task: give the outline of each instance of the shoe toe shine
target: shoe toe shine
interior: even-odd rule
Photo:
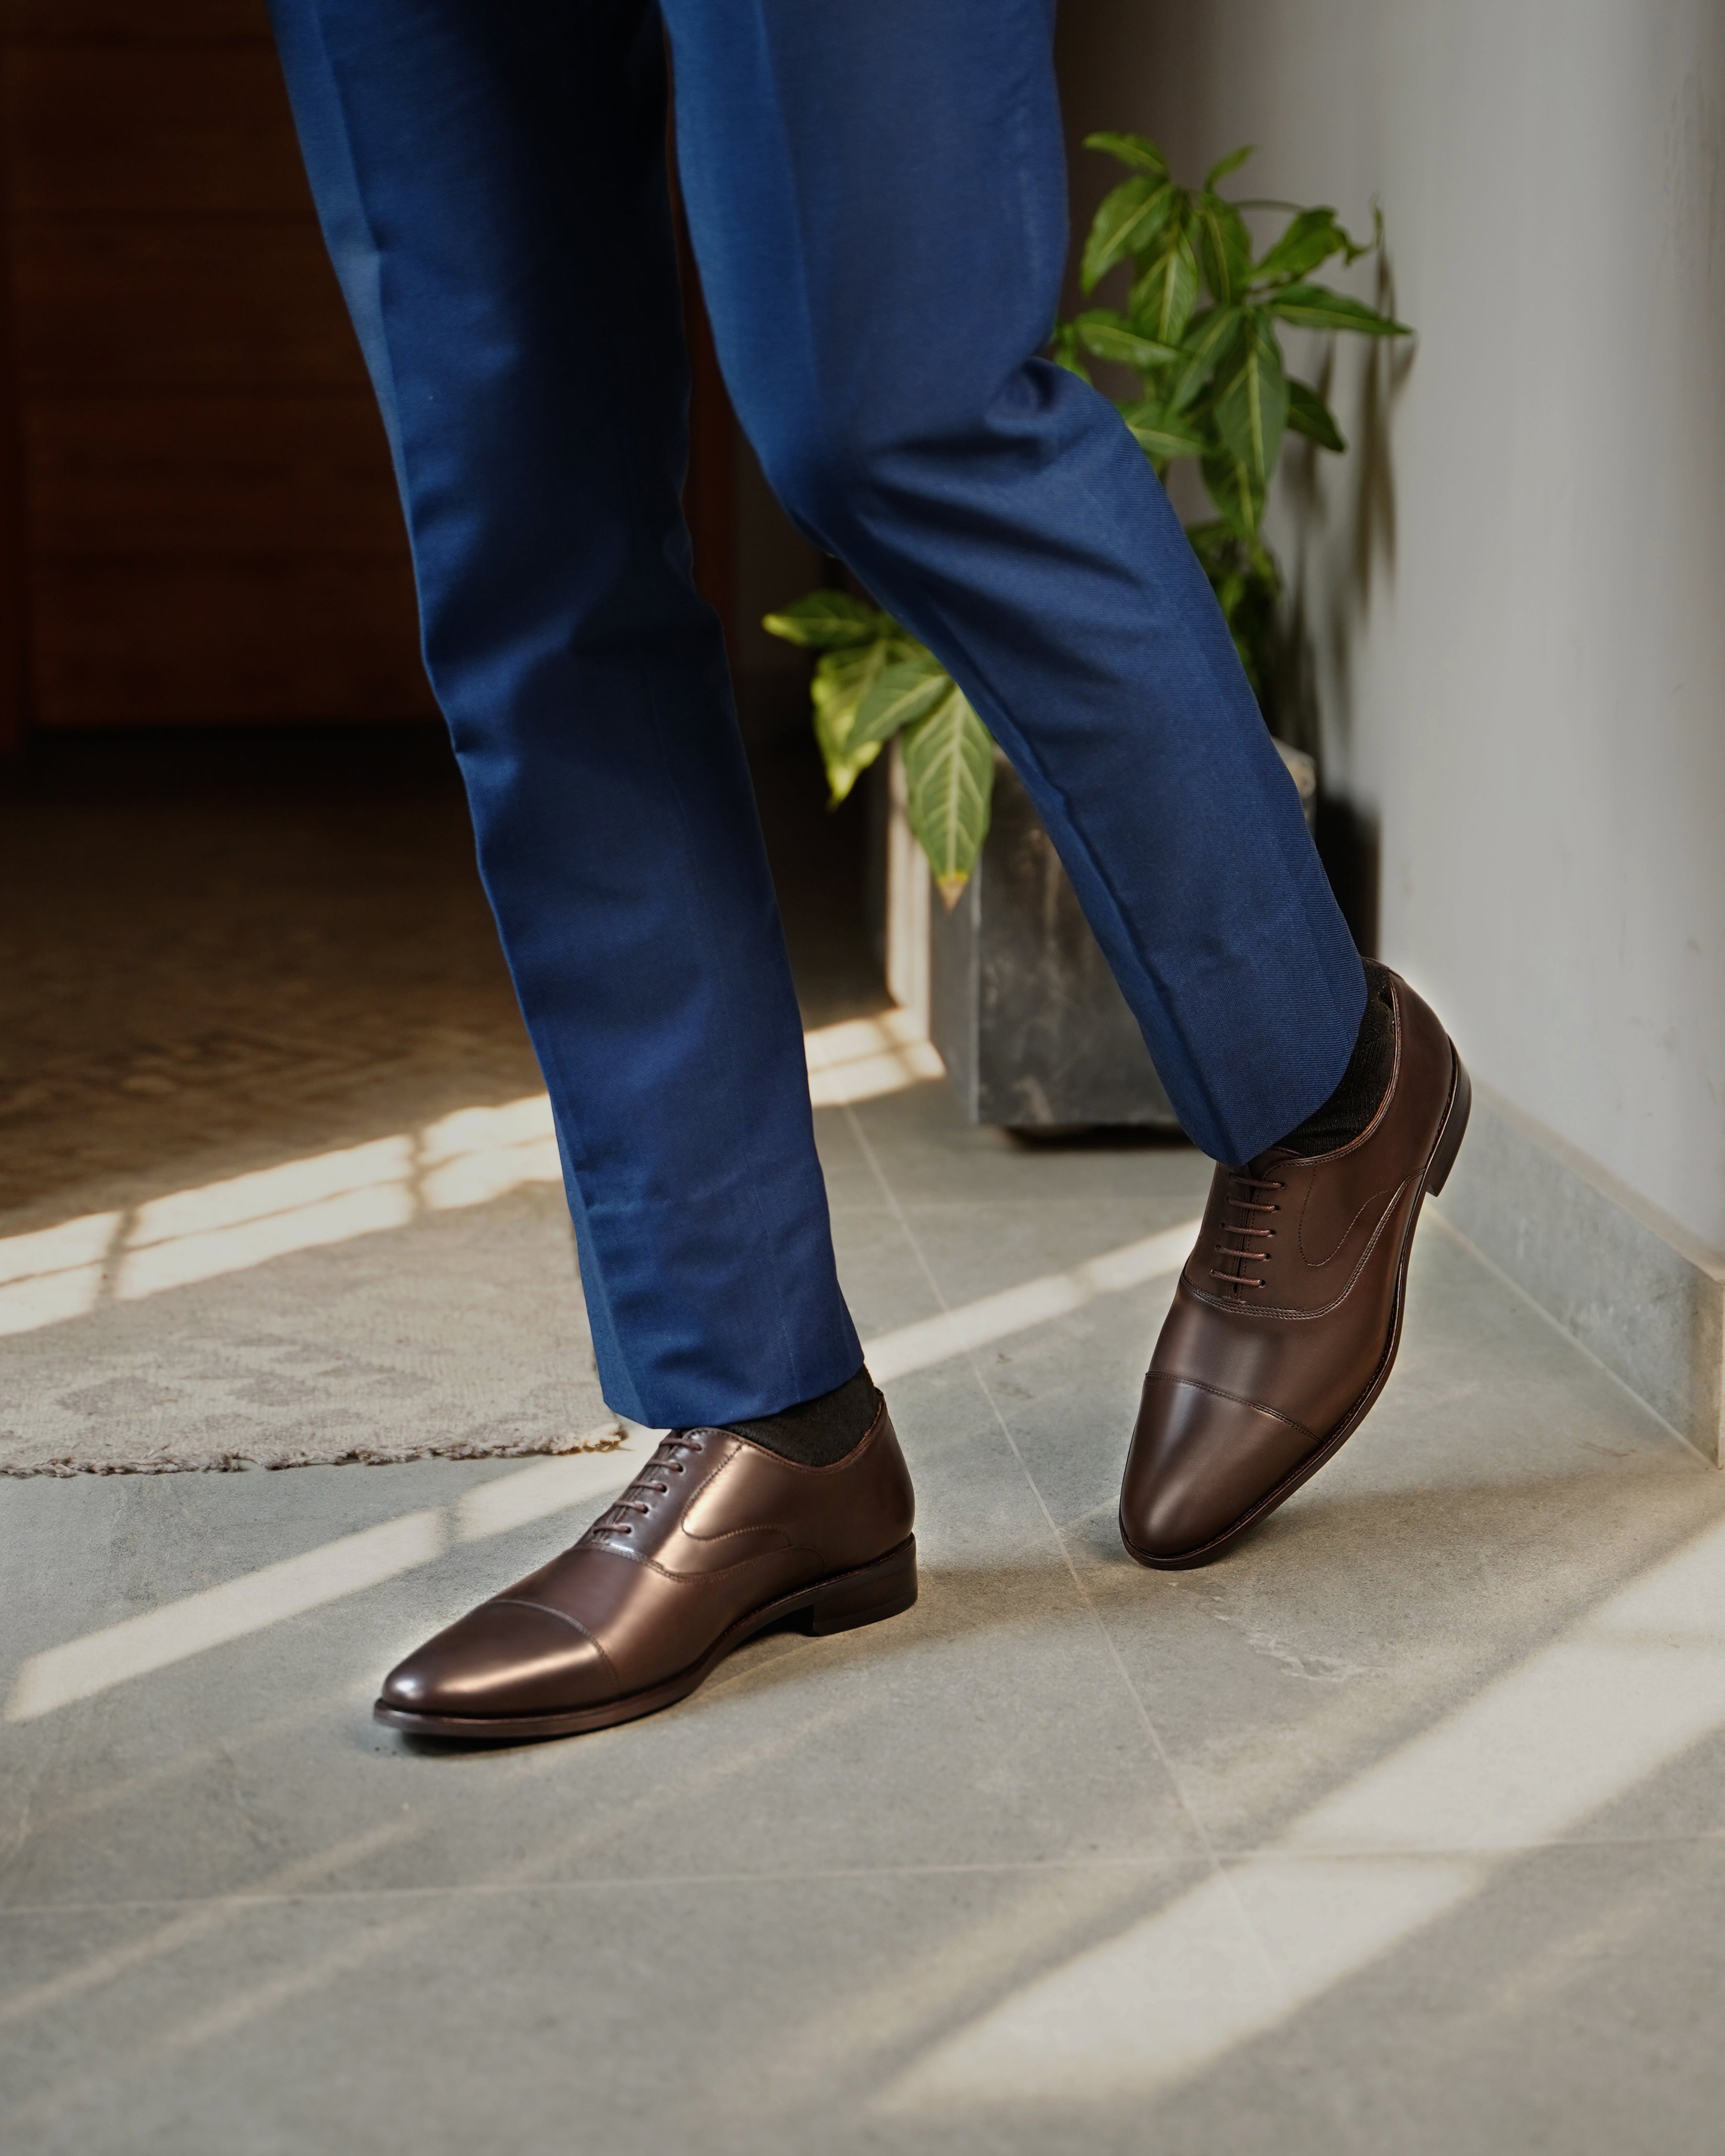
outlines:
[[[912,1491],[908,1471],[883,1401],[869,1431],[848,1455],[829,1468],[803,1467],[723,1429],[672,1431],[631,1485],[572,1548],[430,1640],[388,1675],[374,1711],[378,1722],[420,1734],[506,1742],[573,1733],[635,1718],[689,1695],[731,1650],[768,1625],[789,1620],[820,1633],[876,1622],[910,1607],[916,1597]]]
[[[1373,1123],[1347,1147],[1312,1159],[1275,1147],[1238,1170],[1217,1168],[1197,1246],[1183,1272],[1147,1376],[1122,1491],[1120,1528],[1128,1553],[1153,1568],[1184,1568],[1209,1561],[1283,1502],[1336,1452],[1362,1421],[1387,1380],[1399,1343],[1409,1250],[1424,1197],[1442,1189],[1465,1132],[1471,1096],[1467,1075],[1435,1014],[1397,977],[1390,975],[1396,1042],[1391,1081]]]
[[[405,1660],[384,1681],[378,1705],[418,1717],[488,1717],[557,1712],[598,1703],[619,1690],[599,1645],[561,1613],[534,1604],[499,1598],[471,1611]]]

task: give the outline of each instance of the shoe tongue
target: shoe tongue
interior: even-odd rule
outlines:
[[[1267,1174],[1286,1163],[1298,1161],[1305,1158],[1292,1148],[1278,1144],[1268,1149],[1246,1163],[1242,1173],[1255,1176]]]

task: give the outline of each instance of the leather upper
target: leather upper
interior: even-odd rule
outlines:
[[[868,1433],[845,1458],[828,1468],[803,1467],[726,1430],[696,1429],[670,1434],[630,1486],[572,1547],[439,1634],[391,1672],[382,1690],[387,1704],[428,1714],[472,1717],[537,1715],[600,1705],[647,1688],[691,1667],[737,1620],[802,1588],[870,1563],[902,1544],[912,1532],[914,1504],[908,1471],[883,1401]]]
[[[1224,1532],[1331,1438],[1366,1394],[1391,1346],[1404,1251],[1455,1081],[1453,1050],[1436,1015],[1394,974],[1394,1057],[1389,1085],[1373,1123],[1345,1148],[1311,1159],[1274,1147],[1239,1170],[1217,1167],[1197,1245],[1182,1274],[1147,1375],[1122,1491],[1122,1524],[1130,1546],[1156,1558],[1191,1553]]]

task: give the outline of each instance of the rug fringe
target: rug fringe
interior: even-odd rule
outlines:
[[[0,1462],[0,1476],[68,1478],[82,1475],[146,1475],[275,1471],[312,1466],[397,1465],[428,1458],[460,1460],[558,1457],[614,1451],[627,1442],[627,1432],[613,1424],[568,1438],[524,1439],[512,1443],[426,1445],[412,1447],[357,1446],[337,1454],[297,1450],[253,1454],[227,1450],[203,1455],[180,1455],[163,1449],[128,1460],[80,1460],[69,1454],[31,1462]]]

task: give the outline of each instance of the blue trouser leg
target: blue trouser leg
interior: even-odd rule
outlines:
[[[1105,398],[1037,357],[1054,321],[1068,240],[1063,146],[1051,59],[1052,0],[664,0],[675,53],[680,167],[717,350],[740,417],[786,506],[949,666],[998,738],[1038,806],[1188,1133],[1212,1156],[1238,1163],[1281,1137],[1328,1096],[1348,1060],[1364,1004],[1364,976],[1214,603],[1163,490]]]
[[[842,1383],[860,1357],[834,1276],[790,980],[713,621],[693,592],[679,506],[685,393],[662,168],[660,20],[647,0],[274,0],[279,38],[319,208],[386,416],[413,538],[428,665],[462,760],[484,875],[555,1111],[606,1397],[621,1411],[661,1425],[764,1414]],[[685,194],[722,361],[742,419],[786,505],[952,665],[1031,788],[1189,1132],[1209,1152],[1239,1160],[1279,1136],[1328,1095],[1348,1057],[1364,996],[1360,969],[1209,595],[1159,487],[1106,403],[1034,356],[1051,322],[1066,231],[1047,0],[669,0]]]
[[[662,28],[647,0],[278,0],[276,30],[320,213],[384,411],[410,526],[429,670],[450,725],[472,807],[480,867],[553,1106],[603,1386],[614,1409],[661,1427],[765,1414],[833,1389],[858,1369],[862,1354],[836,1280],[795,999],[714,617],[694,592],[680,504],[687,390],[665,183]]]

